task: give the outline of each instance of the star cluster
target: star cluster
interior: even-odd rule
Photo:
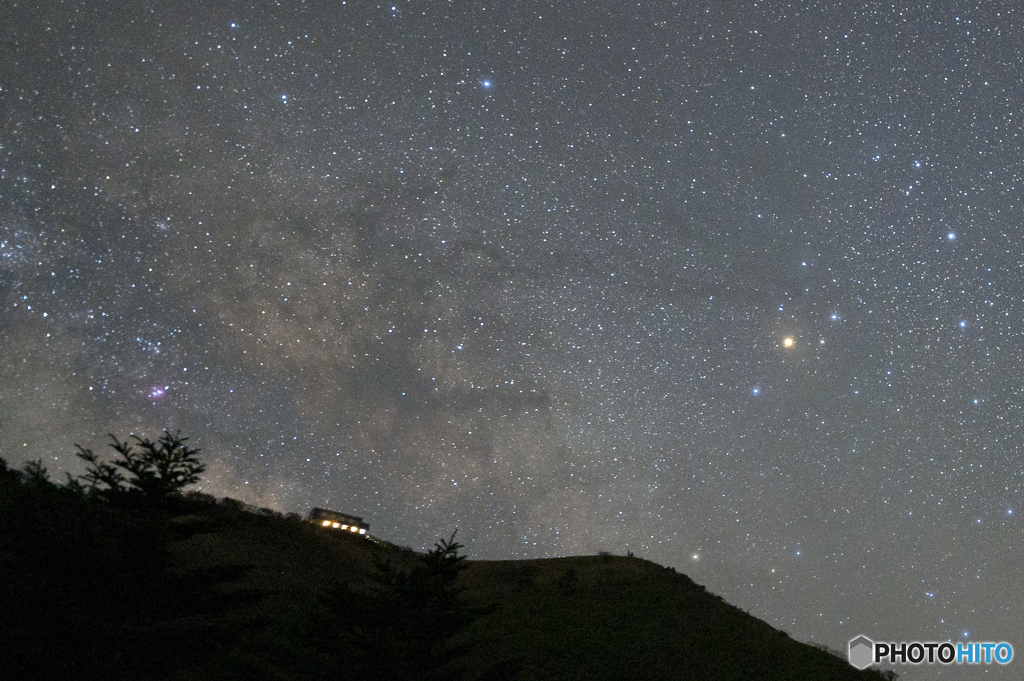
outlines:
[[[374,533],[400,544],[427,546],[456,527],[476,559],[629,551],[678,569],[794,637],[840,648],[857,633],[890,640],[1011,640],[1021,625],[1022,350],[1024,339],[1024,239],[1020,233],[1022,16],[1007,5],[964,9],[870,3],[518,3],[216,3],[197,13],[184,4],[82,2],[6,4],[0,14],[8,35],[0,75],[0,455],[16,464],[40,457],[51,470],[79,472],[71,443],[100,447],[105,435],[181,429],[209,462],[202,490],[284,510],[324,506],[366,517]]]

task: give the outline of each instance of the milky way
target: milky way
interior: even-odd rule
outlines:
[[[876,3],[445,3],[402,0],[399,4],[306,3],[4,3],[0,73],[0,455],[17,465],[40,457],[53,474],[81,472],[72,443],[101,448],[106,435],[181,430],[209,464],[201,490],[291,512],[321,506],[363,516],[381,538],[422,549],[456,528],[474,559],[631,552],[681,570],[740,607],[799,638],[839,648],[860,632],[879,640],[1005,640],[1022,647],[1021,441],[1024,329],[1021,102],[1024,98],[1021,18],[1015,10],[927,8]]]

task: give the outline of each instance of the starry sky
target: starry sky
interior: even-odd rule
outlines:
[[[0,455],[15,465],[40,457],[53,474],[81,473],[73,442],[102,449],[106,435],[182,430],[208,464],[201,490],[291,512],[322,506],[363,516],[383,539],[422,549],[457,527],[471,557],[483,559],[631,552],[685,572],[725,599],[797,637],[842,649],[858,633],[880,640],[1007,640],[1024,651],[1021,421],[1024,416],[1024,234],[1021,223],[1024,16],[1009,3],[749,2],[326,2],[117,3],[69,1],[3,3],[0,89]]]

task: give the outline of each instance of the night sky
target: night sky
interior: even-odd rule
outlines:
[[[1008,641],[1024,653],[1024,464],[1024,234],[1020,193],[1024,183],[1024,17],[1008,3],[921,3],[457,2],[106,3],[4,2],[0,17],[0,455],[16,466],[39,457],[55,476],[82,471],[72,443],[103,449],[107,436],[182,430],[208,464],[201,491],[290,512],[321,506],[362,516],[379,537],[420,549],[457,528],[471,558],[488,559],[631,552],[683,571],[722,597],[798,638],[841,648],[860,632],[878,640]]]

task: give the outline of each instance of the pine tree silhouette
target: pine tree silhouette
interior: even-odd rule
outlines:
[[[200,450],[189,448],[185,443],[189,438],[180,436],[180,431],[174,434],[165,430],[163,435],[156,441],[133,435],[134,443],[120,441],[110,433],[113,443],[108,445],[120,455],[112,463],[100,461],[92,451],[76,444],[77,456],[87,462],[87,471],[83,478],[87,490],[92,494],[110,498],[116,497],[127,492],[136,491],[151,499],[162,499],[180,493],[186,487],[198,481],[205,467],[196,456]],[[127,478],[122,471],[128,472]]]

